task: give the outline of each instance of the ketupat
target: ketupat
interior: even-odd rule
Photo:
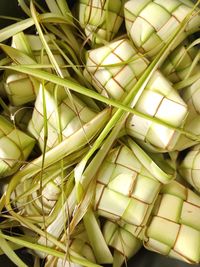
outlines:
[[[70,240],[68,240],[68,245],[70,248],[89,260],[90,261],[94,263],[96,263],[96,259],[89,240],[84,226],[83,223],[81,223],[77,226],[76,230],[70,238]],[[53,257],[49,255],[47,258],[47,261],[46,266],[68,266],[72,264],[66,260],[63,260],[56,257]],[[63,235],[63,240],[65,237],[65,235]]]
[[[199,263],[200,259],[200,253],[199,249],[200,245],[200,229],[199,225],[200,213],[200,197],[190,190],[177,182],[173,181],[173,182],[163,187],[157,200],[149,223],[148,222],[145,234],[144,243],[145,247],[154,251],[180,259],[190,263]]]
[[[199,135],[200,131],[199,126],[200,119],[199,112],[200,111],[198,97],[200,86],[200,80],[198,76],[200,71],[199,56],[199,51],[197,47],[195,47],[195,43],[190,43],[186,40],[181,44],[171,53],[162,66],[161,69],[164,75],[173,83],[175,83],[175,89],[177,84],[181,84],[181,87],[179,88],[181,96],[187,105],[188,109],[188,115],[183,126],[186,131],[189,130],[193,132],[194,134]],[[183,135],[179,139],[174,148],[177,150],[183,150],[194,145],[199,142],[190,139],[190,138]],[[193,80],[188,86],[187,80],[191,78]]]
[[[136,254],[141,247],[142,245],[142,241],[134,236],[131,232],[127,230],[127,228],[122,225],[118,224],[115,222],[107,220],[104,225],[103,227],[103,231],[105,239],[107,244],[114,249],[113,266],[120,266],[122,265],[124,261],[129,259]]]
[[[115,5],[112,4],[112,1],[108,0],[99,0],[95,1],[91,0],[78,0],[76,4],[76,9],[77,17],[81,27],[84,29],[87,38],[91,41],[93,46],[97,45],[102,44],[106,41],[112,40],[118,32],[120,27],[123,22],[123,7],[126,0],[115,0]]]
[[[123,99],[126,95],[133,87],[146,69],[150,63],[142,54],[137,52],[128,39],[122,39],[121,40],[109,43],[106,45],[96,49],[90,50],[87,53],[87,59],[85,71],[85,75],[92,83],[102,95],[119,100]],[[183,126],[188,113],[186,105],[180,96],[173,88],[168,80],[157,70],[153,75],[138,100],[135,107],[136,110],[162,120],[165,122],[177,127]],[[173,130],[135,115],[129,115],[125,125],[126,133],[146,143],[147,146],[153,150],[164,151],[169,151],[174,150],[179,137],[179,134]],[[177,112],[174,114],[174,109]]]
[[[162,73],[166,76],[165,77],[169,79],[172,83],[176,83],[181,81],[194,75],[199,73],[200,69],[200,66],[197,61],[196,63],[193,67],[192,65],[196,56],[199,51],[197,47],[193,46],[191,46],[192,44],[187,39],[182,43],[171,53],[170,53],[168,57],[162,65],[161,68]]]
[[[179,171],[182,177],[190,184],[199,192],[200,190],[200,179],[199,174],[200,170],[199,165],[200,160],[199,156],[200,150],[200,144],[193,146],[187,153],[181,162],[180,161]]]
[[[14,128],[13,124],[1,115],[0,116],[0,151],[0,178],[8,176],[16,172],[22,165],[26,164],[26,160],[31,152],[35,144],[35,139],[32,138],[15,127]]]
[[[181,92],[182,97],[186,103],[188,107],[188,115],[186,119],[185,123],[183,127],[185,130],[189,130],[195,134],[198,135],[200,134],[200,130],[199,126],[200,120],[200,106],[199,102],[200,86],[200,79],[195,79],[193,83],[190,85],[182,89]],[[198,141],[192,140],[186,136],[182,135],[181,135],[175,147],[175,149],[179,150],[183,150],[192,146],[198,143]]]
[[[9,50],[4,47],[5,52],[10,56],[13,60],[18,62],[18,64],[38,64],[49,65],[50,63],[48,56],[44,50],[43,46],[39,37],[34,35],[26,35],[22,33],[17,33],[13,38],[12,46],[16,51]],[[38,93],[40,87],[40,83],[32,77],[27,75],[7,70],[4,75],[5,85],[5,89],[8,97],[11,104],[17,106],[28,103],[29,102],[34,101]],[[60,66],[64,78],[70,75],[69,74],[66,68],[62,69],[65,64],[65,62],[59,52],[58,53],[52,44],[51,47],[52,51],[56,60]],[[51,39],[55,39],[54,35],[49,36],[45,36],[47,41],[47,42],[51,43]],[[16,55],[16,58],[13,58],[13,55],[18,51],[19,55]],[[45,68],[46,70],[51,72],[51,68]],[[26,88],[26,91],[21,89]]]
[[[136,143],[129,139],[129,144],[130,148],[124,145],[117,147],[110,152],[102,165],[100,170],[97,175],[96,195],[94,208],[98,213],[100,215],[116,222],[121,221],[135,226],[135,237],[141,236],[141,235],[151,213],[155,201],[163,183],[168,183],[173,179],[175,174],[170,166],[163,164],[162,168],[166,167],[166,172],[161,169]]]
[[[98,92],[107,97],[110,97],[116,99],[123,99],[136,83],[139,78],[148,66],[149,62],[142,54],[138,54],[128,39],[123,39],[111,42],[99,48],[94,49],[87,51],[86,58],[86,66],[84,70],[85,77],[92,83]]]
[[[129,0],[125,5],[124,13],[125,15],[126,28],[129,35],[136,46],[140,51],[146,55],[151,58],[155,56],[162,47],[167,41],[169,37],[173,34],[180,24],[188,15],[192,11],[193,5],[192,1],[172,0],[174,1],[150,0],[144,0],[140,1],[134,0]],[[176,46],[189,35],[199,30],[200,22],[200,16],[197,8],[194,12],[194,15],[189,22],[185,31],[181,35],[178,41],[175,46]]]
[[[45,100],[48,104],[46,108],[47,129],[47,133],[46,148],[48,150],[55,146],[60,142],[59,139],[64,139],[71,135],[78,130],[81,129],[84,124],[88,122],[95,117],[96,113],[74,95],[72,95],[73,103],[70,99],[65,88],[48,83],[43,86],[41,85],[37,95],[34,108],[32,117],[28,125],[28,129],[29,133],[35,137],[38,141],[39,146],[42,151],[44,149],[45,129],[44,123],[45,115],[45,111],[43,108],[44,99],[43,98],[43,93],[45,96]]]

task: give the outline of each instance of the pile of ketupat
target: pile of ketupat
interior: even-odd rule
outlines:
[[[1,68],[0,102],[1,106],[0,123],[0,172],[2,193],[0,201],[1,218],[0,227],[0,240],[1,254],[5,253],[18,267],[28,266],[14,253],[17,248],[26,247],[34,257],[34,267],[40,267],[42,262],[44,267],[89,266],[94,267],[110,264],[117,267],[128,261],[143,246],[150,250],[194,264],[200,263],[200,74],[200,56],[198,31],[200,33],[200,1],[193,2],[189,0],[114,0],[78,0],[70,7],[66,0],[47,0],[41,5],[42,1],[18,1],[26,17],[0,30]]]

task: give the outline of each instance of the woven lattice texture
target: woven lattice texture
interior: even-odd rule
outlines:
[[[188,76],[188,77],[196,74],[199,73],[200,69],[200,64],[196,64],[193,68],[192,65],[194,60],[197,55],[198,51],[198,49],[194,47],[189,48],[189,43],[186,41],[180,45],[171,53],[170,54],[163,64],[161,68],[162,73],[173,83],[179,82],[183,80]]]
[[[192,85],[188,87],[183,90],[182,95],[183,99],[184,99],[191,111],[195,112],[196,114],[200,114],[200,100],[199,102],[200,96],[200,79],[199,79],[192,83]]]
[[[188,182],[198,191],[200,191],[200,145],[195,145],[197,146],[192,147],[190,151],[187,153],[180,166],[179,167],[179,171],[183,178]]]
[[[47,113],[47,120],[48,124],[47,135],[47,145],[46,149],[48,150],[58,144],[60,136],[64,139],[71,135],[76,131],[82,128],[82,126],[93,118],[97,114],[89,109],[83,102],[73,95],[73,100],[71,101],[68,96],[67,93],[63,87],[59,87],[57,91],[58,93],[56,102],[56,89],[53,85],[49,84],[44,88]],[[35,104],[35,107],[33,113],[32,118],[29,123],[28,128],[29,132],[38,140],[39,145],[42,151],[44,148],[44,140],[45,136],[44,119],[42,88],[40,88]]]
[[[89,51],[87,55],[87,59],[86,68],[84,72],[85,75],[88,79],[94,85],[98,92],[107,97],[111,97],[115,99],[120,99],[126,95],[132,88],[144,71],[148,66],[148,62],[142,55],[138,54],[131,44],[127,39],[122,39],[122,40],[110,43],[108,45]]]
[[[61,192],[60,188],[60,184],[57,184],[57,182],[55,178],[54,181],[48,183],[43,187],[42,191],[40,190],[38,190],[34,192],[30,195],[28,197],[27,202],[31,204],[27,205],[26,204],[24,210],[27,214],[31,215],[38,214],[38,216],[47,215],[49,215],[54,207],[59,197]],[[41,191],[42,193],[42,200],[41,197]],[[36,211],[37,209],[37,213]]]
[[[33,78],[25,74],[18,73],[14,72],[6,72],[5,83],[5,87],[6,93],[11,104],[11,105],[18,106],[25,104],[34,100],[35,100],[37,94],[39,89],[39,82],[37,81]]]
[[[144,56],[136,52],[129,41],[123,38],[122,40],[110,43],[106,46],[95,49],[88,52],[87,62],[85,71],[85,75],[102,95],[116,99],[121,99],[125,97],[128,92],[132,89],[141,75],[143,74],[149,63]],[[187,107],[185,103],[175,90],[172,87],[170,82],[158,71],[156,71],[150,80],[135,106],[136,110],[148,115],[159,119],[166,123],[176,127],[180,127],[184,124],[187,113]],[[170,128],[151,121],[147,119],[136,116],[130,115],[126,123],[126,129],[128,134],[145,142],[154,149],[164,151],[173,150],[176,143],[180,135],[174,130]],[[175,109],[177,113],[173,113]]]
[[[35,100],[39,90],[40,84],[35,78],[25,74],[12,71],[5,71],[4,79],[5,83],[5,90],[11,104],[11,105],[18,106],[22,105]],[[32,52],[31,55],[27,55],[27,51],[23,51],[23,46],[22,48],[18,39],[18,35],[15,35],[12,40],[12,46],[22,52],[27,61],[26,64],[37,64],[50,65],[51,63],[45,51],[39,36],[29,35],[23,35],[29,47]],[[54,40],[56,38],[52,35],[49,36],[44,36],[51,50],[55,60],[59,66],[63,77],[69,77],[69,73],[66,67],[63,67],[67,64],[58,51],[52,46],[50,37]],[[54,73],[53,68],[43,68],[46,72]],[[20,63],[25,64],[23,61]]]
[[[35,143],[35,140],[16,128],[6,119],[2,116],[0,114],[0,177],[4,177],[9,175],[13,173],[19,169],[25,162],[25,161],[32,150],[33,147]]]
[[[171,85],[164,77],[159,71],[155,72],[150,81],[143,92],[137,103],[135,107],[136,110],[155,118],[162,120],[164,122],[176,127],[181,127],[184,123],[188,112],[187,110],[187,106],[180,96],[178,94],[171,86]],[[140,140],[145,141],[147,145],[153,149],[156,148],[161,151],[168,151],[173,150],[176,143],[179,137],[179,135],[175,130],[168,127],[138,116],[136,115],[130,115],[126,121],[126,125],[127,133],[134,137],[138,138]]]
[[[186,103],[188,107],[189,112],[184,125],[184,130],[185,130],[198,136],[200,135],[200,101],[199,103],[200,95],[200,79],[198,79],[188,87],[183,89],[181,93],[183,99]],[[193,140],[189,138],[184,135],[181,135],[181,137],[178,141],[175,147],[175,149],[180,150],[182,150],[190,147],[198,143],[198,141]]]
[[[128,259],[129,258],[136,254],[141,247],[142,245],[142,241],[138,239],[129,231],[124,227],[114,222],[107,220],[103,227],[103,232],[106,243],[116,251],[114,254],[115,255],[118,251],[121,255],[124,262],[124,258]]]
[[[36,176],[34,180],[30,179],[26,179],[22,182],[18,184],[14,191],[12,195],[12,199],[15,200],[15,205],[20,212],[25,216],[31,216],[35,223],[39,224],[44,222],[44,218],[40,219],[44,216],[49,216],[52,212],[57,202],[61,196],[61,185],[63,177],[51,170],[51,171],[47,169],[42,172],[42,184],[40,179],[41,173],[37,176]],[[27,195],[27,190],[29,192]]]
[[[37,80],[30,76],[29,75],[13,72],[8,71],[7,73],[6,71],[5,82],[5,90],[11,104],[15,106],[19,106],[35,100],[39,90],[40,84]],[[62,69],[62,68],[65,64],[64,60],[62,58],[59,54],[54,54],[54,57],[58,64],[61,68],[63,77],[68,77],[69,75],[67,69]],[[35,58],[37,62],[36,63],[49,65],[50,63],[49,59],[47,55],[42,56],[37,53],[35,53]],[[47,68],[44,70],[51,73],[53,73],[53,69]]]
[[[33,193],[31,197],[32,199],[31,203],[33,204],[40,214],[41,216],[44,212],[45,215],[49,215],[52,211],[55,205],[57,200],[59,199],[61,191],[60,187],[61,181],[61,177],[58,177],[58,178],[51,181],[44,186],[42,192],[42,202],[41,199],[41,190],[36,191],[38,192]]]
[[[144,244],[146,248],[156,251],[160,253],[186,261],[190,263],[198,263],[200,259],[200,223],[199,225],[200,217],[200,197],[190,190],[177,182],[173,182],[168,185],[164,186],[156,202],[152,217],[146,231],[146,236]]]
[[[175,33],[180,24],[184,19],[192,10],[192,2],[188,1],[187,3],[183,1],[179,0],[172,0],[168,1],[158,0],[144,0],[140,1],[136,0],[129,0],[125,5],[124,13],[127,31],[136,46],[143,52],[151,57],[157,56],[156,55],[167,41],[170,36]],[[197,31],[200,24],[200,17],[198,13],[191,20],[188,25],[185,31],[181,34],[179,39],[176,44],[177,45],[183,40],[192,32]]]
[[[78,226],[77,224],[76,230],[69,236],[68,235],[67,238],[69,237],[69,240],[66,241],[70,248],[73,252],[74,251],[80,255],[87,259],[92,263],[96,263],[97,261],[95,254],[88,238],[88,236],[84,226],[81,222]],[[78,265],[63,259],[59,258],[48,255],[46,259],[46,264],[49,266],[70,266],[74,267]],[[62,240],[66,240],[66,234],[65,236],[64,232],[63,235]]]
[[[88,259],[91,263],[97,263],[97,259],[96,259],[94,251],[91,245],[84,225],[83,222],[82,222],[77,225],[75,230],[69,235],[65,235],[65,229],[63,229],[63,231],[60,235],[60,239],[63,243],[67,244],[69,249],[75,252],[86,259]],[[66,261],[68,259],[64,259],[50,255],[51,254],[47,255],[46,254],[42,252],[37,251],[35,252],[39,257],[44,259],[45,257],[45,263],[49,266],[69,266],[69,265],[73,267],[77,266],[81,266],[71,262]],[[40,244],[44,245],[46,241],[49,246],[53,244],[43,236],[39,241]],[[54,229],[54,234],[55,236],[55,231],[58,229]],[[55,226],[55,228],[59,228],[57,227]]]
[[[102,216],[117,222],[121,221],[135,226],[135,230],[134,232],[135,236],[139,236],[149,217],[153,205],[161,187],[161,182],[152,175],[141,163],[130,149],[125,146],[121,146],[112,150],[102,165],[97,177],[97,184],[95,204],[95,208],[98,212],[98,214]],[[148,164],[152,165],[152,161]]]
[[[87,232],[85,228],[85,226],[82,222],[78,224],[76,230],[74,230],[72,234],[69,236],[70,240],[70,245],[71,249],[75,251],[84,257],[85,257],[91,261],[92,262],[96,263],[97,261],[97,259],[95,257],[95,253],[91,245]]]
[[[106,41],[111,41],[118,31],[123,21],[123,6],[124,0],[115,0],[114,6],[112,1],[104,0],[79,0],[76,7],[77,9],[77,15],[79,22],[81,26],[84,30],[86,35],[94,44],[96,43],[100,44]]]

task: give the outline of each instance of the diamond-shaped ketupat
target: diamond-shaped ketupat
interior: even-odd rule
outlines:
[[[120,266],[125,260],[130,258],[138,252],[142,245],[142,241],[134,236],[129,230],[126,226],[126,224],[116,224],[118,223],[112,221],[106,220],[106,221],[103,227],[103,232],[106,242],[109,246],[110,247],[114,249],[114,253],[113,262],[115,262]]]
[[[91,45],[102,44],[106,41],[109,41],[113,39],[117,33],[120,27],[123,22],[123,7],[125,0],[116,0],[113,6],[112,1],[106,0],[97,0],[93,1],[87,0],[79,0],[76,4],[76,9],[77,17],[79,21],[80,25],[84,30],[87,37],[93,44]]]
[[[141,116],[130,114],[125,124],[125,127],[127,134],[137,138],[142,141],[142,143],[146,142],[146,146],[152,150],[165,152],[168,151],[173,151],[176,144],[180,136],[178,132],[164,124],[169,124],[174,127],[182,127],[184,124],[188,113],[187,106],[183,99],[179,96],[178,92],[174,89],[169,81],[165,78],[161,72],[156,70],[145,87],[135,106],[135,110],[154,118],[164,121],[162,125]],[[134,86],[148,67],[149,63],[145,56],[137,52],[131,43],[128,39],[121,39],[96,49],[89,50],[87,54],[87,61],[84,73],[86,77],[94,86],[98,92],[107,97],[119,100],[124,99],[129,92],[134,88]]]
[[[45,94],[45,100],[47,104],[46,110],[47,114],[46,113],[48,124],[47,149],[48,150],[55,146],[59,143],[59,135],[62,134],[62,138],[65,139],[81,128],[84,124],[88,122],[95,117],[96,113],[89,108],[84,102],[80,100],[74,95],[71,96],[72,100],[69,97],[67,93],[63,87],[56,88],[54,85],[49,83],[43,88],[41,86],[36,100],[32,118],[29,123],[28,128],[29,132],[36,138],[38,139],[41,150],[43,150],[44,146],[44,120],[45,116],[43,108],[43,90]],[[58,89],[57,95],[55,98],[56,90]]]
[[[18,170],[25,162],[25,161],[31,152],[35,144],[35,140],[31,137],[29,136],[25,133],[19,130],[10,122],[1,115],[0,116],[0,178],[5,177],[12,174]]]
[[[189,263],[199,263],[200,259],[200,227],[199,223],[200,217],[200,197],[190,190],[177,182],[174,181],[163,187],[155,204],[150,221],[145,232],[144,244],[146,248],[168,256],[174,257]]]
[[[115,148],[109,153],[97,175],[97,184],[95,204],[95,208],[98,212],[98,214],[111,220],[118,222],[124,222],[135,226],[135,235],[138,237],[145,226],[149,217],[155,201],[163,183],[168,183],[173,177],[173,171],[169,168],[170,172],[166,173],[140,148],[131,140],[129,140],[130,148],[124,145],[119,146]]]
[[[124,11],[125,21],[127,32],[134,44],[139,50],[150,58],[154,58],[156,55],[168,40],[171,35],[174,34],[180,25],[180,24],[192,10],[193,5],[191,1],[187,1],[175,0],[177,1],[147,0],[142,1],[134,0],[130,0],[125,3],[124,7]],[[182,33],[177,41],[176,46],[178,46],[189,34],[193,33],[198,30],[200,23],[200,17],[199,12],[195,12],[190,22],[186,28]]]
[[[179,171],[182,177],[190,184],[199,192],[200,192],[200,170],[199,166],[200,162],[200,144],[193,146],[187,153],[184,158],[181,162],[179,167]]]

